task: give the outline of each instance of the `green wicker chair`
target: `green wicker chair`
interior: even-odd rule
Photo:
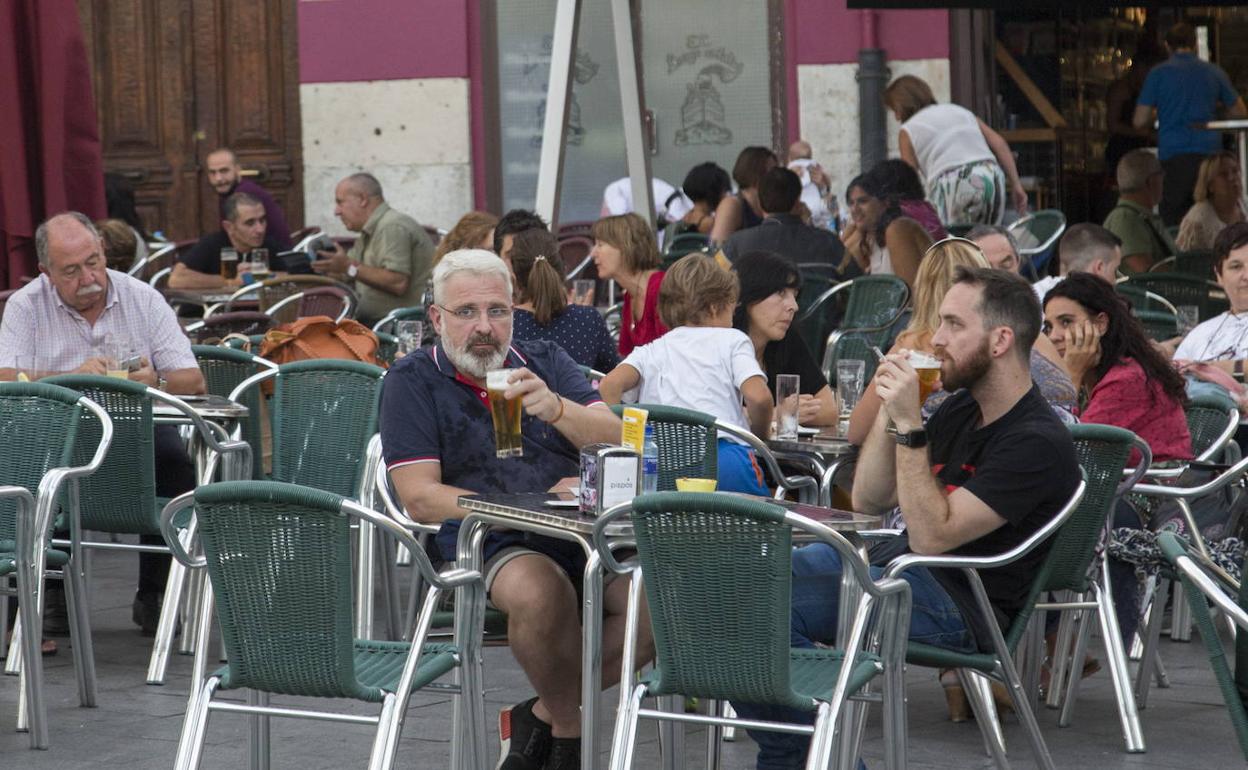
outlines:
[[[1209,280],[1176,273],[1144,273],[1130,276],[1126,283],[1160,295],[1177,307],[1187,305],[1199,307],[1199,320],[1203,322],[1229,309],[1229,302],[1222,287]]]
[[[384,332],[374,332],[378,339],[378,347],[376,353],[377,359],[387,366],[392,366],[395,362],[398,351],[398,340],[396,336],[390,333]]]
[[[1238,587],[1220,571],[1210,565],[1192,545],[1170,532],[1162,532],[1158,539],[1163,553],[1182,583],[1195,621],[1208,652],[1211,665],[1227,708],[1229,717],[1242,753],[1248,762],[1248,708],[1245,703],[1245,695],[1248,691],[1248,581],[1241,581]],[[1232,670],[1209,607],[1210,602],[1236,629],[1233,645],[1234,666]]]
[[[965,654],[915,642],[908,643],[906,658],[908,664],[927,667],[957,669],[985,739],[985,743],[999,767],[1009,767],[994,706],[985,677],[1006,683],[1015,711],[1027,732],[1037,764],[1046,770],[1052,770],[1054,766],[1013,660],[1013,655],[1024,635],[1038,597],[1048,588],[1051,579],[1068,577],[1061,571],[1071,565],[1056,546],[1051,549],[1032,585],[1024,606],[1004,633],[999,627],[977,571],[1002,566],[1018,559],[1058,532],[1078,508],[1087,486],[1082,480],[1067,504],[1043,527],[1011,551],[994,556],[974,557],[948,555],[930,556],[908,554],[891,561],[884,572],[887,577],[897,577],[905,570],[916,566],[959,569],[965,574],[992,634],[993,648],[991,652]],[[1097,521],[1097,527],[1105,521],[1103,516]]]
[[[1151,451],[1147,444],[1128,430],[1106,425],[1087,423],[1070,426],[1078,458],[1086,479],[1086,489],[1078,509],[1053,539],[1042,592],[1066,592],[1070,599],[1037,603],[1036,610],[1061,612],[1062,616],[1046,700],[1049,707],[1062,706],[1058,724],[1062,727],[1070,726],[1082,677],[1079,672],[1088,644],[1092,622],[1084,622],[1084,612],[1092,603],[1105,645],[1127,751],[1144,752],[1145,745],[1128,670],[1127,653],[1124,649],[1111,596],[1108,569],[1099,546],[1112,521],[1116,502],[1144,477],[1151,463]],[[1033,654],[1043,649],[1043,622],[1033,623]],[[1124,475],[1132,448],[1141,455],[1124,480]],[[1078,633],[1073,654],[1062,654],[1070,649],[1074,625],[1070,620],[1078,620]],[[1036,692],[1039,683],[1033,681],[1027,691]],[[1029,669],[1038,676],[1038,664]]]
[[[0,606],[1,622],[7,622],[7,596],[16,595],[20,613],[7,663],[19,665],[26,699],[19,704],[17,728],[29,730],[31,749],[48,748],[48,721],[44,703],[41,646],[43,579],[47,569],[61,570],[52,574],[65,580],[80,704],[85,707],[95,706],[96,694],[93,659],[79,655],[81,650],[90,650],[90,639],[79,619],[86,614],[84,587],[79,576],[63,568],[69,563],[69,553],[51,546],[52,526],[66,482],[81,481],[100,468],[113,437],[112,425],[104,409],[75,391],[46,383],[0,382],[0,433],[7,447],[21,450],[0,452],[0,579],[0,592],[5,595],[5,606]],[[78,433],[83,412],[91,414],[102,427],[85,464],[73,465],[74,449],[89,442]],[[9,575],[16,575],[16,592],[7,589]]]
[[[167,500],[156,496],[152,403],[156,399],[177,409],[217,458],[203,473],[212,474],[216,463],[220,463],[224,479],[243,478],[252,471],[251,446],[240,440],[226,440],[206,424],[190,407],[175,397],[133,381],[94,375],[57,375],[44,381],[80,391],[104,408],[110,418],[115,437],[98,474],[79,482],[79,509],[69,522],[69,540],[54,543],[70,546],[72,558],[68,569],[79,571],[85,581],[87,574],[86,551],[92,549],[127,550],[140,553],[160,546],[115,543],[108,539],[84,539],[85,531],[114,534],[160,535],[159,512]],[[176,617],[181,599],[184,571],[173,565],[166,584],[162,613],[149,664],[148,683],[163,684],[165,667],[176,629]],[[79,465],[87,462],[102,427],[97,416],[83,413],[74,458]],[[85,612],[79,622],[84,631],[84,642],[90,643],[88,619]],[[81,656],[92,655],[89,643]]]
[[[424,306],[414,306],[412,307],[396,308],[388,313],[371,328],[375,332],[384,332],[388,334],[394,334],[394,324],[401,320],[418,320],[423,321],[427,318]]]
[[[864,686],[883,675],[886,766],[894,769],[906,766],[903,652],[909,624],[910,586],[899,579],[872,580],[858,552],[840,535],[776,505],[719,493],[655,493],[611,509],[595,521],[594,541],[605,567],[618,574],[633,574],[628,603],[621,682],[632,682],[643,584],[657,653],[654,667],[633,688],[622,686],[609,767],[618,770],[631,766],[638,718],[677,720],[718,726],[735,724],[732,718],[678,714],[641,707],[643,697],[672,695],[787,706],[817,714],[814,727],[783,724],[783,728],[813,734],[808,769],[831,766],[836,736],[850,736],[851,745],[842,748],[845,755],[856,756],[858,732],[837,730],[850,697],[864,694]],[[836,549],[847,566],[844,577],[863,589],[862,599],[847,609],[844,649],[790,647],[790,597],[793,530],[799,530]],[[637,548],[637,564],[621,565],[610,550],[606,530],[623,517],[631,517]]]
[[[687,232],[679,235],[666,244],[662,257],[661,269],[667,270],[681,258],[691,253],[708,250],[709,241],[705,234],[693,232]]]
[[[839,329],[814,342],[808,341],[808,345],[819,345],[820,349],[814,352],[816,361],[821,361],[826,376],[830,371],[829,382],[835,385],[835,362],[843,358],[860,358],[868,363],[865,381],[869,381],[877,362],[875,355],[867,353],[871,346],[886,348],[895,326],[903,314],[910,300],[910,289],[901,279],[891,275],[861,276],[853,280],[844,318]],[[850,341],[842,343],[844,337],[849,337]]]
[[[647,425],[654,425],[654,433],[659,455],[659,470],[658,491],[672,491],[676,489],[675,482],[676,478],[718,478],[717,450],[718,429],[713,415],[678,407],[644,404],[634,406],[648,410]],[[618,415],[622,414],[624,405],[616,405],[611,408]]]
[[[279,482],[248,481],[207,485],[174,500],[162,513],[161,527],[178,561],[192,568],[205,567],[212,587],[203,600],[190,697],[174,766],[184,770],[199,767],[209,715],[214,709],[245,713],[252,718],[252,766],[268,767],[270,716],[303,717],[378,725],[368,768],[375,770],[393,767],[410,693],[442,678],[460,664],[455,645],[425,643],[433,607],[442,591],[480,591],[482,582],[478,572],[456,569],[436,574],[405,529],[383,516],[335,494]],[[430,588],[419,618],[405,637],[412,642],[384,642],[356,639],[353,633],[351,519],[369,522],[409,547]],[[381,705],[376,718],[310,709],[275,708],[268,705],[269,694],[324,698],[345,698]],[[174,520],[193,503],[199,522],[204,557],[192,558],[179,541]],[[207,676],[209,637],[214,604],[229,664]],[[483,735],[455,735],[453,753],[464,752],[480,767]],[[216,701],[218,690],[249,689],[247,704]],[[455,687],[456,697],[482,698],[481,691],[462,693]]]
[[[290,363],[258,374],[241,383],[230,395],[231,400],[240,401],[247,397],[247,391],[271,379],[274,383],[270,411],[272,430],[272,462],[271,479],[315,488],[358,500],[364,483],[364,469],[368,443],[376,431],[383,369],[366,363],[336,359],[315,359]]]
[[[205,378],[208,393],[228,398],[235,389],[249,377],[263,370],[276,368],[276,364],[246,351],[218,346],[192,345],[192,351]],[[252,448],[252,478],[263,478],[262,428],[264,416],[262,411],[260,391],[254,389],[244,394],[243,404],[249,411],[247,418],[241,422],[241,436]]]
[[[1140,322],[1149,339],[1160,342],[1174,338],[1180,334],[1180,322],[1177,316],[1164,311],[1134,310],[1133,314]]]
[[[1169,301],[1160,295],[1145,289],[1124,279],[1115,284],[1115,289],[1118,294],[1128,300],[1134,312],[1145,311],[1163,312],[1177,317],[1177,308]]]
[[[1171,272],[1211,281],[1216,280],[1215,261],[1212,250],[1194,250],[1185,252],[1180,252],[1155,264],[1150,268],[1150,272]]]

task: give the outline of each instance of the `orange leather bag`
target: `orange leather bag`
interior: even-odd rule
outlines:
[[[327,316],[310,316],[277,327],[266,333],[259,352],[260,356],[279,365],[286,363],[308,359],[333,358],[359,361],[384,367],[383,363],[377,358],[378,339],[372,331],[355,320],[347,319],[337,322]]]

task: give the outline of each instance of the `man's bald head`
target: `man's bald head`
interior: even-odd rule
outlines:
[[[99,234],[89,217],[79,212],[70,211],[57,214],[39,225],[35,234],[36,255],[39,265],[47,267],[49,263],[49,256],[53,247],[62,243],[66,240],[87,237],[99,242]]]
[[[800,159],[812,159],[812,147],[807,141],[798,139],[790,145],[787,152],[789,162]]]
[[[223,196],[231,194],[238,183],[241,175],[241,170],[236,155],[231,149],[223,147],[212,151],[205,157],[205,163],[208,180],[214,191]]]

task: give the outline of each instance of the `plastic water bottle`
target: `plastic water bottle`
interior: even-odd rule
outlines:
[[[659,469],[658,448],[655,440],[653,426],[648,424],[645,428],[642,467],[643,465],[642,494],[657,492]]]

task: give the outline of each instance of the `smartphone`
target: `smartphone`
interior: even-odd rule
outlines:
[[[129,372],[137,372],[141,367],[141,356],[135,355],[122,360],[120,367],[121,368]]]

